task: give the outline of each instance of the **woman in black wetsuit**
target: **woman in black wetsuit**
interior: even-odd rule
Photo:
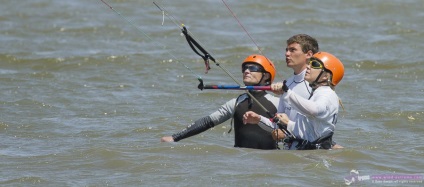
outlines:
[[[232,118],[234,119],[235,142],[234,146],[238,147],[260,149],[276,149],[277,145],[271,134],[256,124],[243,124],[243,115],[248,111],[253,111],[258,114],[265,116],[268,116],[267,112],[274,115],[277,111],[277,107],[280,99],[264,91],[252,91],[249,91],[261,105],[265,107],[268,111],[266,111],[261,107],[246,93],[241,94],[236,98],[234,98],[224,104],[216,111],[209,115],[199,119],[181,131],[170,136],[161,137],[161,142],[176,142],[194,135],[201,133]],[[273,63],[269,59],[262,55],[253,54],[247,57],[243,62],[241,67],[243,75],[243,81],[246,86],[261,86],[270,85],[274,79],[276,73],[276,69]]]

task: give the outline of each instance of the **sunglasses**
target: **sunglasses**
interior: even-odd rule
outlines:
[[[242,68],[242,73],[243,73],[247,70],[245,69],[249,69],[250,72],[262,72],[264,71],[262,67],[255,65],[243,65]]]
[[[322,65],[321,61],[317,60],[319,59],[311,58],[309,62],[310,67],[313,69],[323,69],[323,65]]]

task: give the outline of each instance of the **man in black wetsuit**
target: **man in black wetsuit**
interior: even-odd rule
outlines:
[[[235,142],[234,147],[238,147],[260,149],[276,149],[277,145],[270,132],[265,130],[256,124],[243,124],[243,115],[248,111],[252,111],[263,116],[269,116],[264,109],[257,104],[247,93],[243,93],[236,98],[234,98],[224,104],[216,111],[209,115],[197,120],[180,132],[176,133],[171,136],[166,136],[161,138],[161,142],[176,142],[194,135],[201,133],[232,118],[234,119]],[[259,86],[270,85],[274,79],[276,73],[276,69],[273,63],[267,58],[264,56],[255,54],[247,57],[242,64],[243,81],[246,86]],[[279,99],[263,91],[249,91],[268,111],[271,114],[276,114]]]

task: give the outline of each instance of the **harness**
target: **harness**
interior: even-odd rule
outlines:
[[[333,145],[332,137],[334,133],[333,131],[327,131],[324,135],[314,141],[311,142],[307,140],[299,138],[288,137],[283,140],[283,142],[287,144],[289,148],[291,147],[293,143],[297,143],[295,146],[296,150],[305,150],[324,149],[331,149],[331,148]]]

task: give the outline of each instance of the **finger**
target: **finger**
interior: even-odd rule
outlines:
[[[244,125],[245,124],[247,123],[247,119],[244,115],[243,117],[243,121],[242,119]]]
[[[277,140],[276,136],[274,131],[273,130],[272,135],[273,139],[276,140]]]

